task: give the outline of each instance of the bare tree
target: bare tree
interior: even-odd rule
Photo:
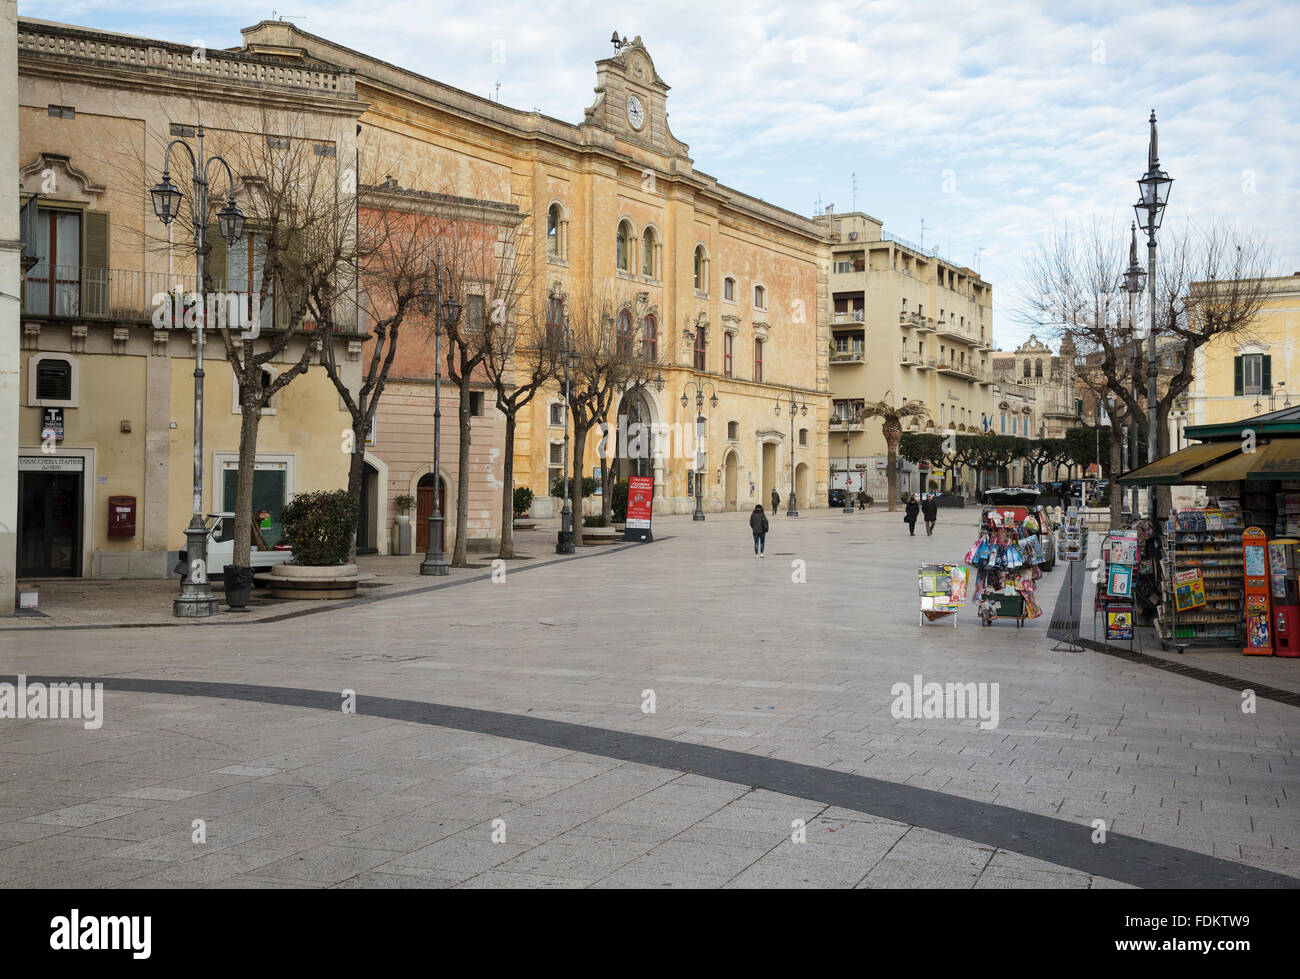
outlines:
[[[1175,402],[1187,392],[1193,377],[1196,351],[1217,338],[1247,335],[1266,297],[1269,253],[1261,237],[1251,232],[1222,224],[1162,233],[1155,289],[1155,330],[1163,384],[1157,388],[1156,433],[1150,433],[1147,414],[1149,341],[1142,341],[1148,319],[1138,304],[1128,316],[1129,298],[1122,290],[1123,272],[1131,260],[1123,236],[1095,224],[1081,233],[1053,234],[1029,260],[1021,290],[1027,301],[1021,319],[1073,339],[1078,350],[1096,370],[1098,389],[1114,395],[1136,436],[1145,442],[1155,434],[1158,455],[1168,454],[1168,417]],[[1162,507],[1168,508],[1169,490],[1162,491]]]
[[[582,486],[586,437],[595,428],[600,427],[604,436],[599,447],[603,469],[609,427],[608,418],[622,392],[644,383],[653,362],[644,356],[640,339],[647,298],[644,293],[629,297],[617,292],[613,284],[607,282],[571,299],[568,305],[568,326],[570,346],[576,355],[571,374],[568,406],[573,422],[572,479],[575,546],[582,543]],[[610,493],[602,507],[608,513]]]
[[[492,332],[483,361],[484,372],[495,390],[497,407],[505,418],[505,434],[502,488],[500,559],[514,558],[513,537],[514,447],[519,414],[557,374],[563,318],[563,298],[548,295],[544,326],[540,321],[535,306],[529,301],[532,297],[531,263],[525,268],[532,251],[522,247],[516,250],[517,267],[513,293],[503,307],[507,318],[504,327]]]

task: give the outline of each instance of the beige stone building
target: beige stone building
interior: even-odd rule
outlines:
[[[1068,335],[1062,342],[1060,355],[1053,354],[1050,347],[1031,334],[1028,340],[1011,352],[996,351],[991,358],[997,382],[990,430],[997,433],[1033,438],[1062,438],[1066,429],[1073,425],[1077,416],[1075,347]]]
[[[22,247],[18,217],[19,203],[16,181],[8,180],[0,184],[0,460],[15,458],[18,452],[18,441],[21,358],[19,352],[19,308],[13,297],[21,295]],[[0,464],[0,615],[11,615],[14,608],[16,580],[18,479],[16,467]],[[17,10],[15,0],[4,0],[0,9],[0,132],[15,133],[18,127]],[[7,138],[0,143],[0,173],[14,174],[18,168],[18,148],[16,139]]]
[[[617,458],[621,476],[638,471],[656,477],[655,506],[660,513],[692,510],[698,461],[706,510],[746,509],[776,488],[786,497],[792,484],[807,505],[824,505],[827,485],[826,433],[830,407],[823,232],[817,223],[744,194],[695,169],[688,148],[668,127],[668,88],[638,37],[596,63],[596,99],[574,123],[482,99],[275,20],[244,30],[246,51],[272,57],[342,66],[355,76],[362,112],[361,153],[404,188],[517,206],[524,217],[517,246],[535,272],[531,304],[559,323],[574,297],[605,289],[618,296],[616,331],[656,360],[665,387],[650,387],[616,405],[607,421],[616,433],[620,416],[650,426],[645,456]],[[561,466],[565,413],[556,387],[535,401],[519,426],[514,457],[514,483],[533,489],[537,517],[558,512],[559,502],[547,494]],[[485,471],[471,509],[473,535],[491,537],[502,487]],[[386,465],[387,500],[412,489],[421,476],[414,457]],[[698,383],[719,399],[715,409],[706,398],[703,456],[696,456],[694,387],[685,407],[680,400],[688,385]],[[802,412],[793,429],[775,414],[777,399],[792,393]],[[428,394],[407,392],[406,412],[430,411]],[[594,432],[585,450],[586,476],[599,464]],[[390,456],[385,419],[380,418],[376,454]],[[485,393],[484,418],[497,415],[490,390]],[[443,451],[455,452],[444,428]]]
[[[196,291],[193,237],[185,220],[163,226],[153,214],[147,189],[160,179],[168,141],[180,138],[196,149],[198,130],[205,129],[207,154],[227,152],[243,139],[266,140],[268,118],[283,122],[271,150],[305,140],[327,161],[352,159],[358,105],[351,73],[333,68],[293,69],[248,53],[217,51],[24,19],[18,23],[18,163],[8,179],[20,187],[26,276],[22,292],[18,446],[4,470],[18,477],[18,572],[20,576],[166,576],[192,512],[193,406],[196,332],[157,326],[158,297],[173,288]],[[346,486],[347,460],[339,439],[348,417],[324,371],[315,366],[277,395],[262,419],[254,483],[254,508],[269,510],[273,526],[281,504],[298,491]],[[235,382],[218,335],[206,341],[203,512],[233,511],[241,418]],[[223,289],[259,278],[258,229],[250,224],[242,240],[223,254]],[[173,179],[187,197],[193,193],[189,160],[178,146],[171,158]],[[225,172],[211,168],[215,194],[227,190]],[[342,336],[335,356],[348,365],[348,336]],[[249,214],[246,185],[235,192]],[[296,360],[302,348],[289,347],[284,361]],[[272,361],[265,370],[273,375],[286,365]]]
[[[865,402],[889,398],[899,404],[908,399],[924,402],[931,416],[914,430],[978,433],[992,412],[992,287],[974,271],[884,232],[881,221],[861,212],[819,217],[830,254],[828,297],[831,308],[830,370],[834,407],[830,429],[830,470],[834,487],[865,488],[878,499],[886,492],[886,449],[879,420],[854,421],[854,412]],[[900,492],[922,489],[915,467],[905,462],[901,465]]]

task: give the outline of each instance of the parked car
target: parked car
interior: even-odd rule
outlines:
[[[828,505],[832,508],[842,508],[846,505],[846,501],[849,491],[841,488],[833,488],[829,490],[828,499]]]
[[[220,580],[224,566],[233,564],[234,513],[223,512],[209,515],[205,523],[208,532],[207,551],[208,578]],[[260,549],[255,545],[251,548],[249,564],[255,569],[263,569],[292,560],[292,551],[287,542],[281,541],[269,549]],[[179,562],[173,573],[186,574],[188,563],[187,551],[182,549],[179,553]]]

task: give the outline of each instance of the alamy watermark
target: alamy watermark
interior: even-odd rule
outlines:
[[[94,730],[101,728],[103,720],[103,684],[86,682],[28,683],[26,676],[19,674],[16,684],[0,681],[0,720],[15,719],[81,719],[85,729]]]
[[[150,319],[155,329],[179,329],[194,330],[199,328],[201,318],[204,329],[231,329],[240,331],[239,338],[243,340],[256,339],[260,333],[262,318],[260,293],[216,291],[209,293],[190,293],[179,291],[153,294],[152,301],[154,308]]]
[[[980,719],[979,727],[983,730],[996,729],[999,723],[999,684],[983,682],[951,683],[941,684],[937,682],[924,683],[922,675],[913,675],[911,686],[902,680],[891,687],[891,715],[896,719]]]

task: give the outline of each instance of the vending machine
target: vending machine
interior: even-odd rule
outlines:
[[[1270,595],[1273,611],[1273,643],[1275,656],[1300,657],[1300,581],[1298,575],[1300,560],[1300,539],[1280,538],[1269,542]]]

